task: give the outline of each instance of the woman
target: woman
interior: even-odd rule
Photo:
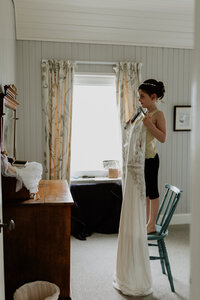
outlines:
[[[150,79],[143,82],[139,87],[139,100],[143,108],[146,108],[148,112],[147,113],[143,120],[144,127],[147,127],[146,138],[145,163],[145,172],[146,194],[146,211],[147,233],[152,233],[156,231],[156,220],[159,208],[160,202],[159,194],[158,189],[158,180],[159,158],[156,148],[156,142],[157,140],[164,144],[166,137],[166,123],[164,115],[162,111],[158,109],[156,103],[164,97],[165,89],[163,82],[159,81],[159,82],[153,79]]]

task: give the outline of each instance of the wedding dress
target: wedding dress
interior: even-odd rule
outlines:
[[[116,267],[113,280],[113,286],[124,294],[126,295],[141,296],[152,293],[152,284],[148,248],[146,226],[146,200],[145,189],[144,170],[145,152],[146,130],[141,119],[135,122],[130,130],[126,168],[126,173],[124,189],[119,231]]]

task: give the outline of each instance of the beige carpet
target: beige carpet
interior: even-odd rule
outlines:
[[[189,272],[190,268],[189,261],[189,225],[178,225],[169,227],[169,234],[166,240],[166,243],[168,251],[176,293],[172,293],[170,287],[167,276],[162,274],[159,261],[151,261],[151,266],[153,282],[153,294],[145,297],[138,297],[124,296],[112,287],[112,276],[115,265],[117,244],[117,234],[108,235],[95,233],[84,241],[77,240],[73,236],[71,239],[71,292],[72,300],[121,300],[125,299],[132,300],[142,299],[149,300],[155,300],[159,299],[164,300],[172,300],[170,299],[184,300],[189,299]],[[157,247],[150,247],[150,254],[156,254],[157,251]]]

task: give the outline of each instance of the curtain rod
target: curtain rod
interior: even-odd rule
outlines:
[[[109,62],[95,61],[76,61],[77,64],[90,64],[95,65],[93,64],[106,65],[115,65],[118,63],[116,62]]]
[[[78,64],[84,64],[99,65],[118,65],[116,64],[120,63],[120,61],[116,62],[115,60],[115,62],[103,61],[74,61]],[[126,63],[129,61],[122,61],[122,63]],[[138,63],[142,65],[142,63],[140,62]]]

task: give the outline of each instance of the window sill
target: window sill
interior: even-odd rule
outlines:
[[[70,181],[71,184],[80,183],[105,183],[112,182],[110,183],[115,182],[115,183],[117,182],[121,183],[121,177],[116,178],[102,177],[87,178],[83,178],[79,177],[81,178],[71,178]]]

